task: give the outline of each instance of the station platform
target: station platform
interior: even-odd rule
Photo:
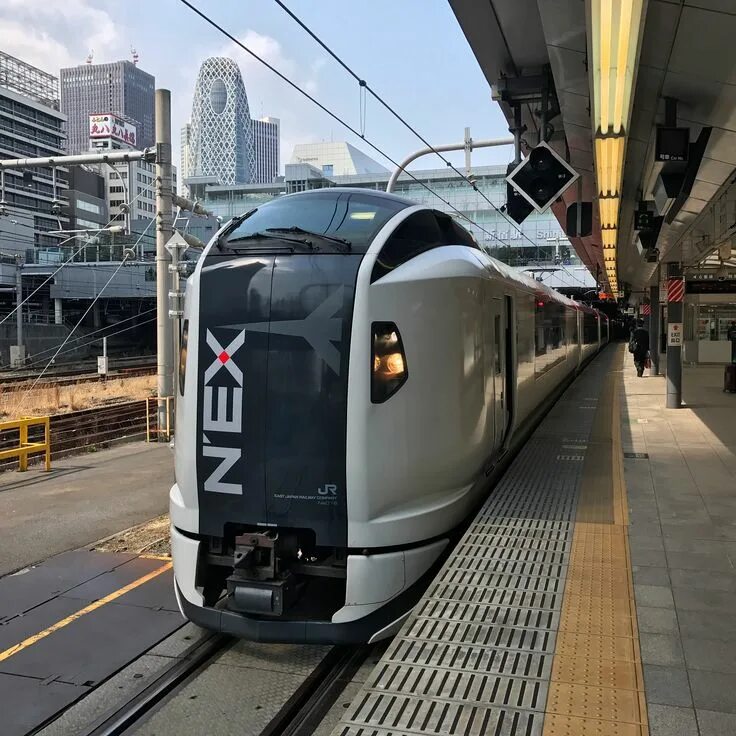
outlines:
[[[602,352],[565,392],[518,455],[402,629],[345,712],[332,736],[407,736],[413,734],[617,736],[711,736],[736,733],[736,456],[736,396],[721,393],[717,368],[685,368],[684,408],[666,411],[663,377],[637,377],[624,345],[612,345]]]
[[[99,552],[82,549],[60,554],[22,572],[0,578],[0,712],[4,713],[1,731],[4,736],[21,736],[32,732],[76,701],[82,698],[126,664],[130,663],[185,623],[178,610],[173,590],[172,564],[168,558],[144,555]]]
[[[0,732],[5,736],[22,736],[33,731],[89,693],[125,665],[134,660],[184,624],[175,600],[170,559],[149,555],[103,552],[83,548],[105,537],[166,512],[174,462],[169,446],[132,442],[95,453],[55,461],[49,473],[34,465],[25,473],[9,471],[0,474],[0,582],[0,712],[4,713]]]
[[[54,461],[50,473],[33,464],[24,474],[10,470],[0,473],[0,575],[4,575],[62,552],[83,546],[167,512],[169,490],[173,482],[173,454],[168,445],[133,441],[107,449]]]

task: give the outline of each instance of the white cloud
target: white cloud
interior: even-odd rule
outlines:
[[[0,36],[4,51],[55,75],[61,67],[82,63],[91,49],[107,61],[121,53],[122,45],[118,29],[110,14],[100,7],[94,7],[86,0],[3,0],[0,6]]]

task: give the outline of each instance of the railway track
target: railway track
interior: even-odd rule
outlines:
[[[261,732],[258,736],[311,736],[370,653],[370,645],[333,647],[315,669],[306,678]],[[180,691],[216,660],[218,656],[234,640],[229,636],[213,634],[191,647],[189,651],[144,685],[123,703],[117,705],[78,732],[78,736],[121,736],[134,733],[148,715]]]
[[[96,368],[96,364],[87,363],[74,366],[61,366],[57,369],[49,369],[37,384],[39,388],[56,385],[66,385],[101,380]],[[148,355],[141,358],[119,359],[111,360],[111,368],[107,378],[122,378],[146,375],[152,374],[156,369],[156,359]],[[37,379],[40,370],[35,371],[0,371],[0,386],[11,386],[15,389],[30,385]]]
[[[35,388],[43,388],[54,386],[74,385],[84,383],[102,381],[100,374],[92,373],[71,374],[66,376],[45,376],[35,384]],[[122,379],[155,374],[156,368],[155,364],[150,366],[137,368],[125,368],[111,371],[106,375],[107,380]],[[15,390],[21,389],[32,386],[35,380],[24,376],[14,376],[12,377],[0,377],[0,386],[11,386]]]

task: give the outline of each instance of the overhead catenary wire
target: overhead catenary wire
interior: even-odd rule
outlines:
[[[111,338],[121,333],[149,323],[152,320],[147,320],[135,324],[118,331],[115,329],[117,326],[144,316],[156,311],[156,307],[136,313],[115,323],[98,329],[75,338],[67,343],[71,347],[59,354],[65,354],[99,342],[104,338]],[[52,347],[42,350],[33,355],[34,360],[27,364],[13,368],[7,373],[22,372],[33,366],[43,363],[46,359],[39,357],[53,352],[57,349],[57,345]],[[79,345],[73,345],[81,340],[89,340]],[[108,330],[115,330],[106,334],[102,335],[98,334]],[[99,335],[90,340],[93,335]]]
[[[129,331],[149,324],[156,321],[156,317],[152,317],[143,321],[126,327],[103,336],[109,338],[115,337],[121,334]],[[80,345],[73,345],[58,353],[58,355],[64,355],[100,342],[101,336]],[[21,372],[34,366],[43,364],[46,358],[39,360],[35,360],[28,365],[21,368],[13,369],[9,373]],[[89,335],[85,335],[78,339],[85,339]],[[151,355],[151,359],[155,359],[155,355]],[[0,383],[2,380],[2,375],[0,375]],[[50,350],[46,350],[45,352],[50,352]]]
[[[20,399],[14,409],[15,414],[23,403],[26,397],[30,394],[59,354],[61,350],[66,344],[84,319],[91,310],[104,291],[127,261],[128,256],[126,255],[105,284],[95,297],[82,315],[73,327],[65,339],[32,384]]]
[[[267,68],[279,78],[306,98],[354,135],[360,138],[380,155],[397,167],[399,163],[377,145],[361,133],[353,126],[344,120],[338,115],[256,53],[223,27],[187,0],[179,0],[183,4]],[[501,239],[465,214],[425,183],[408,171],[405,171],[406,175],[435,196],[458,215],[492,238],[505,245]]]
[[[91,246],[86,242],[76,251],[37,287],[23,300],[12,309],[0,322],[0,326],[11,316],[37,293],[40,289],[60,272],[65,266],[69,265],[78,254],[83,250]],[[121,246],[136,248],[140,243],[155,219],[151,219],[132,246]],[[102,231],[111,226],[116,220],[117,216],[113,216],[104,227],[99,230]],[[134,204],[137,199],[142,196],[141,192],[129,202],[128,206]],[[62,242],[67,242],[81,235],[75,235]],[[154,187],[146,186],[146,190],[154,190]],[[56,248],[61,246],[52,246]]]
[[[226,29],[188,0],[179,0],[206,22],[259,62],[287,84],[353,134],[360,138],[374,150],[398,168],[400,164],[376,144],[334,112],[256,53]],[[386,103],[353,71],[286,8],[283,3],[278,4],[285,10],[334,58],[363,86],[393,114],[402,122],[429,147],[434,148],[418,132]],[[436,197],[455,213],[494,240],[505,246],[509,245],[491,231],[485,228],[459,209],[424,182],[405,169],[405,174]],[[537,244],[533,241],[509,219],[503,213],[478,187],[436,151],[435,151],[446,164],[455,170],[462,179],[469,183],[473,190],[490,204],[519,234],[536,248]],[[583,285],[588,286],[581,281],[573,275],[573,278]]]
[[[441,159],[446,166],[450,168],[480,196],[523,238],[536,248],[538,244],[533,241],[483,192],[478,188],[477,184],[461,171],[447,158],[439,151],[380,95],[341,58],[310,28],[286,6],[282,0],[273,1],[286,13],[327,53],[351,76],[358,82],[361,92],[365,90],[424,144],[432,152]],[[361,97],[361,124],[364,128],[365,104]],[[501,242],[500,238],[495,238]]]

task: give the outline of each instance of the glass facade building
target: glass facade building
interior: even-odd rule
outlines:
[[[211,177],[226,186],[253,181],[256,174],[256,162],[253,137],[253,131],[246,92],[240,71],[235,61],[225,57],[210,57],[202,63],[195,86],[187,147],[186,177]]]
[[[394,190],[395,194],[450,214],[471,231],[481,247],[498,259],[515,266],[533,266],[537,264],[552,264],[557,260],[564,265],[576,265],[580,262],[553,213],[549,211],[542,214],[533,212],[519,227],[502,212],[506,199],[506,166],[473,167],[472,173],[479,191],[475,191],[453,172],[446,169],[417,170],[400,177]],[[268,185],[219,186],[203,183],[196,195],[209,210],[226,220],[283,194],[335,186],[364,188],[385,191],[390,173],[340,176],[325,176],[320,169],[308,164],[286,164],[285,176]]]
[[[266,117],[252,120],[255,160],[255,172],[253,182],[264,183],[273,182],[279,174],[280,160],[280,122],[277,118]]]
[[[303,144],[297,144],[294,148],[290,161],[291,164],[307,164],[317,169],[326,177],[374,174],[388,173],[387,169],[372,158],[350,144],[343,141]]]
[[[138,133],[138,149],[153,146],[155,142],[155,124],[154,101],[155,78],[128,60],[102,64],[84,64],[68,68],[62,68],[60,72],[61,94],[61,110],[67,117],[67,153],[80,154],[89,150],[89,115],[97,113],[112,113],[128,119],[137,125]]]
[[[54,107],[54,86],[50,81],[53,77],[19,60],[5,55],[0,84],[0,158],[8,159],[56,156],[63,154],[65,142],[64,128],[65,116]],[[25,171],[9,169],[5,173],[5,188],[1,196],[11,218],[0,217],[0,248],[5,252],[22,252],[31,247],[57,244],[59,237],[45,234],[69,223],[63,211],[59,219],[53,210],[54,202],[64,200],[68,186],[68,173],[65,167],[57,167],[55,191],[51,167],[42,167]],[[12,227],[9,218],[25,222],[22,228]],[[36,91],[33,86],[35,79],[40,85]],[[20,94],[19,89],[26,89],[26,94]]]

